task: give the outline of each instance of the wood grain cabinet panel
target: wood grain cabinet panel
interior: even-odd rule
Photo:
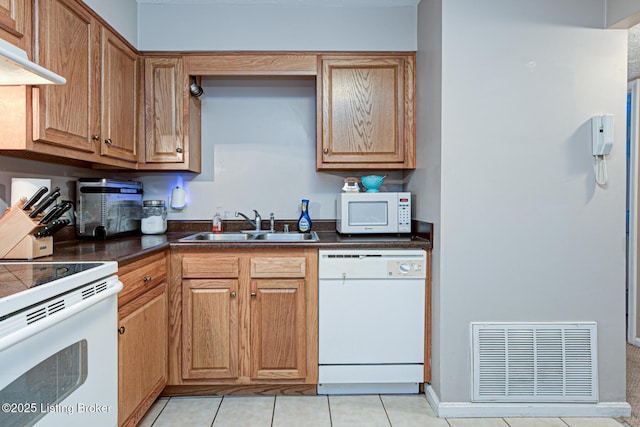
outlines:
[[[166,284],[163,284],[120,309],[118,352],[118,424],[134,426],[144,415],[153,402],[163,389],[167,379],[167,321],[168,317]]]
[[[36,90],[34,98],[34,113],[33,136],[34,141],[68,148],[76,151],[93,153],[97,151],[97,142],[93,135],[100,136],[100,73],[96,67],[99,63],[99,48],[100,34],[99,25],[92,15],[76,2],[71,0],[51,0],[39,3],[36,11],[38,19],[38,42],[36,48],[38,62],[45,67],[65,77],[68,82],[64,85],[48,85],[40,87]]]
[[[161,252],[138,260],[120,267],[118,271],[119,278],[123,283],[123,289],[118,296],[118,364],[119,368],[118,377],[119,402],[118,409],[118,426],[135,426],[141,419],[165,387],[168,379],[168,296],[166,280],[167,264],[167,252]]]
[[[251,320],[252,378],[261,379],[304,379],[306,375],[306,339],[305,280],[281,279],[252,280]]]
[[[182,260],[182,278],[237,278],[239,275],[239,270],[240,260],[239,256],[211,256],[209,257],[200,255],[198,256],[185,256]]]
[[[137,53],[131,49],[122,41],[106,28],[102,28],[102,76],[101,155],[134,162],[138,160],[137,152],[138,136],[138,96],[140,81],[139,61]]]
[[[255,278],[276,277],[305,277],[306,273],[305,269],[306,261],[305,257],[255,257],[251,259],[251,277]]]
[[[238,374],[238,280],[184,280],[183,285],[183,377],[192,379],[197,378],[236,378]]]
[[[139,170],[180,170],[201,172],[201,110],[200,99],[191,95],[189,89],[192,79],[199,83],[200,77],[191,77],[185,73],[182,57],[160,57],[150,56],[144,58],[144,100],[145,106],[144,141],[141,145],[144,155],[140,158]]]
[[[414,85],[415,59],[413,55],[380,56],[321,56],[318,80],[318,142],[317,169],[406,169],[415,168],[415,154]]]

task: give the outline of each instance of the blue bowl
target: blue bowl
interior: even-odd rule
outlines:
[[[367,192],[379,192],[379,187],[383,184],[385,176],[373,175],[363,176],[361,179],[363,185],[367,188]]]

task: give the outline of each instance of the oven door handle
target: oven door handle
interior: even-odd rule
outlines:
[[[75,315],[80,312],[109,298],[115,296],[122,290],[123,286],[122,282],[118,280],[106,290],[97,294],[93,297],[89,298],[51,315],[14,332],[0,339],[0,352],[42,331],[66,319]],[[114,333],[117,333],[116,329],[114,327]]]

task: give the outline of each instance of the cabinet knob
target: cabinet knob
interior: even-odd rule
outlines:
[[[177,149],[176,147],[176,152],[178,153],[182,153],[183,151],[184,150],[180,147],[178,147]]]
[[[108,146],[112,145],[112,140],[109,138],[105,140],[105,144],[110,145]]]
[[[91,139],[95,141],[99,141],[100,139],[100,135],[95,134],[91,136]]]
[[[150,283],[152,279],[151,276],[145,276],[143,279],[144,282],[146,283]]]
[[[323,151],[324,154],[328,154],[329,151],[328,148],[324,148]]]
[[[126,327],[122,326],[118,328],[118,332],[121,336],[122,335],[125,333],[125,328]]]
[[[257,294],[254,292],[253,292],[250,294],[252,298],[256,298]]]
[[[233,290],[230,294],[231,297],[234,298],[236,297],[236,292],[234,291]]]

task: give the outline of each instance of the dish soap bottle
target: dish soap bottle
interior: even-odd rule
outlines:
[[[298,226],[299,232],[308,233],[311,231],[312,222],[309,216],[308,211],[308,206],[309,200],[305,199],[302,199],[301,209],[301,213],[300,217],[298,221]]]
[[[222,222],[222,218],[220,214],[221,207],[219,205],[216,210],[215,214],[212,220],[212,232],[216,233],[220,233],[223,231]]]

